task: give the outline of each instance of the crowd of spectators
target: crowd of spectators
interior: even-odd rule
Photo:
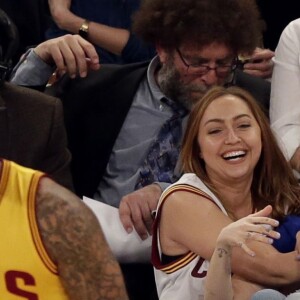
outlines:
[[[300,143],[298,133],[299,115],[297,109],[299,78],[299,19],[289,23],[295,16],[287,13],[280,26],[275,26],[266,1],[240,0],[200,0],[196,1],[152,0],[133,1],[119,0],[42,0],[23,2],[24,9],[15,1],[1,1],[0,22],[8,37],[0,37],[0,107],[1,135],[0,157],[18,164],[44,173],[58,183],[53,189],[60,191],[61,185],[75,193],[69,194],[62,192],[66,199],[86,196],[117,208],[125,236],[136,232],[142,241],[151,240],[154,233],[152,263],[148,251],[145,263],[120,263],[129,298],[147,300],[170,299],[171,295],[193,296],[180,289],[187,287],[184,280],[172,285],[166,284],[185,273],[173,273],[172,266],[191,254],[204,258],[202,271],[207,273],[209,259],[214,253],[214,244],[223,227],[238,219],[247,220],[248,215],[270,204],[274,207],[269,216],[283,221],[288,214],[299,214],[295,208],[290,210],[282,204],[294,204],[298,191],[294,186],[300,170]],[[221,158],[228,164],[246,160],[253,148],[261,148],[250,172],[245,172],[251,179],[243,181],[245,201],[236,211],[218,189],[223,179],[219,181],[201,149],[208,133],[201,142],[184,137],[202,123],[190,120],[197,102],[216,86],[236,86],[240,88],[223,94],[236,96],[247,103],[247,108],[240,109],[250,115],[251,125],[257,122],[262,139],[254,147],[251,140],[227,126],[217,126],[213,134],[228,131],[232,157]],[[167,201],[172,186],[178,186],[182,197],[181,185],[191,185],[198,201],[210,193],[226,215],[214,228],[214,236],[205,241],[203,229],[198,246],[193,246],[186,237],[198,234],[191,230],[189,235],[181,228],[189,228],[193,219],[186,220],[185,210],[192,211],[186,204],[181,207],[182,214],[168,213],[170,202],[177,203],[176,193]],[[295,284],[300,279],[280,271],[273,273],[283,278],[280,283],[272,281],[271,270],[263,267],[264,253],[255,246],[257,263],[249,270],[242,270],[237,264],[242,261],[250,266],[251,257],[244,258],[238,246],[231,248],[225,243],[226,247],[237,254],[231,257],[233,270],[238,275],[263,287],[271,284],[286,294],[285,285]],[[100,249],[112,262],[112,274],[121,280],[114,286],[116,293],[111,299],[126,299],[121,273],[111,252],[115,254],[117,250],[106,247],[115,243],[109,233],[95,229],[101,240],[105,235],[104,247]],[[271,169],[274,156],[283,160],[281,176],[288,173],[290,186],[285,185],[286,193],[280,191],[270,175],[276,176],[279,167]],[[194,185],[181,179],[183,172],[194,172],[204,183]],[[191,151],[195,157],[188,163],[180,156],[181,146],[195,146]],[[272,135],[264,135],[269,120],[281,151]],[[64,276],[62,280],[69,295],[76,295]],[[49,228],[41,226],[41,236],[48,234]],[[200,285],[195,294],[203,296],[204,288]],[[296,271],[296,264],[289,261],[285,264]],[[259,109],[248,98],[248,94],[260,105]],[[275,197],[274,201],[261,201],[262,195],[266,198]],[[16,24],[18,36],[9,31]],[[224,119],[228,116],[234,112],[224,109]],[[174,214],[178,222],[178,233],[174,225]],[[275,154],[268,152],[273,142]],[[184,196],[195,205],[188,192]],[[45,241],[51,255],[52,244]],[[93,224],[88,211],[85,216]],[[99,250],[87,255],[99,255]],[[218,115],[213,120],[224,120]],[[201,210],[212,210],[204,205]],[[57,260],[56,251],[51,259]],[[163,211],[161,202],[167,203]],[[201,119],[208,106],[202,110]],[[260,185],[267,179],[269,184]],[[200,221],[199,226],[207,229]],[[297,242],[295,233],[294,250]],[[199,250],[200,244],[207,245]]]

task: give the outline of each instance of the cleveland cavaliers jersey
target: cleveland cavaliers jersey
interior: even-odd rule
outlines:
[[[226,211],[221,203],[216,197],[195,174],[189,173],[183,175],[180,180],[166,189],[162,195],[158,204],[156,218],[154,224],[152,248],[152,262],[154,266],[155,279],[157,288],[158,295],[160,300],[180,299],[189,300],[199,300],[204,299],[204,285],[207,272],[209,266],[209,262],[191,251],[178,257],[170,263],[164,265],[161,261],[162,254],[159,235],[159,226],[162,207],[170,194],[176,191],[184,191],[193,193],[212,201],[221,209],[223,213],[227,215]]]
[[[26,168],[20,166],[10,161],[2,160],[2,167],[0,185],[0,226],[1,230],[0,237],[0,300],[64,300],[68,299],[64,291],[57,273],[57,268],[48,255],[43,245],[38,229],[35,206],[37,189],[39,181],[43,174],[39,172]]]

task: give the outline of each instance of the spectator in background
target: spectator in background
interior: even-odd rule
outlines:
[[[299,178],[300,166],[300,110],[299,106],[300,94],[300,65],[299,61],[300,49],[300,19],[296,19],[288,24],[284,29],[281,35],[275,52],[274,65],[274,70],[272,79],[271,90],[270,115],[271,125],[276,135],[281,148],[294,171],[296,176]],[[256,293],[253,297],[253,300],[261,300],[272,299],[276,300],[289,299],[299,299],[300,295],[300,291],[292,294],[287,297],[275,290],[264,290]],[[296,222],[293,227],[297,229]],[[297,253],[299,254],[299,249]]]
[[[272,128],[276,134],[282,149],[287,159],[299,178],[300,166],[300,82],[300,64],[299,60],[300,52],[300,19],[296,19],[289,24],[284,30],[280,38],[278,45],[276,49],[274,62],[275,64],[271,87],[270,118]]]
[[[132,16],[138,9],[140,5],[140,0],[69,0],[49,0],[49,6],[52,17],[55,23],[46,33],[46,38],[49,39],[63,35],[67,33],[79,34],[94,44],[100,57],[101,63],[115,63],[119,64],[136,62],[150,59],[154,57],[155,53],[154,45],[150,45],[145,43],[134,34],[131,30]]]
[[[11,59],[17,48],[18,42],[14,24],[5,12],[0,9],[0,29],[1,33],[0,44],[0,138],[0,157],[15,161],[19,164],[45,172],[60,184],[70,189],[73,189],[70,167],[71,156],[67,146],[67,140],[63,117],[62,105],[60,100],[27,88],[18,87],[5,81],[6,75],[10,68],[11,63]]]

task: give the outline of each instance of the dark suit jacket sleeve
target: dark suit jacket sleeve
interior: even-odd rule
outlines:
[[[0,90],[0,157],[14,161],[23,166],[44,172],[60,184],[70,189],[73,187],[70,166],[71,156],[67,146],[67,138],[64,123],[64,119],[61,101],[57,98],[51,97],[43,93],[32,90],[28,88],[19,87],[9,83],[5,83]]]
[[[52,122],[52,127],[49,133],[49,137],[46,149],[45,156],[42,162],[42,167],[45,172],[49,174],[55,180],[59,183],[68,188],[73,190],[72,180],[71,178],[70,169],[71,155],[67,147],[67,139],[65,127],[64,125],[62,105],[60,100],[57,98],[53,109]]]
[[[148,62],[143,63],[123,65],[124,66],[110,65],[102,65],[99,71],[92,72],[85,78],[81,78],[71,79],[66,76],[47,89],[47,93],[60,99],[63,104],[65,121],[69,145],[72,156],[71,170],[76,194],[80,196],[84,195],[89,197],[93,197],[105,171],[116,139],[125,119],[141,80],[146,76]]]

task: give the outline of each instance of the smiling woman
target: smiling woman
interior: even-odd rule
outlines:
[[[238,97],[233,95],[225,95],[217,98],[209,105],[204,113],[199,127],[198,142],[200,150],[200,157],[205,161],[207,174],[210,179],[218,180],[221,178],[226,182],[230,183],[237,180],[245,183],[252,182],[253,170],[259,159],[261,151],[261,133],[260,128],[248,105]]]
[[[247,299],[264,284],[282,285],[299,281],[297,273],[298,265],[292,252],[283,256],[270,245],[279,234],[267,227],[258,224],[268,224],[277,225],[268,216],[281,220],[288,214],[300,215],[300,188],[280,150],[270,129],[269,123],[263,112],[250,94],[238,87],[214,87],[195,105],[190,115],[183,143],[181,157],[184,174],[178,182],[170,186],[162,195],[158,204],[153,233],[153,260],[159,299],[204,299],[206,278],[209,266],[220,233],[224,227],[238,220],[243,219],[228,231],[236,234],[229,241],[238,247],[231,253],[231,247],[225,249],[232,259],[233,272],[241,278],[232,277],[236,296],[240,295],[238,291],[242,291],[243,299]],[[231,268],[229,259],[226,264],[226,281],[218,281],[222,287],[231,289]],[[274,259],[283,267],[277,270],[271,267]],[[262,211],[253,216],[246,217],[262,209]],[[232,299],[232,293],[228,293],[227,299]],[[212,293],[222,292],[222,288]],[[221,299],[217,297],[209,299]]]

